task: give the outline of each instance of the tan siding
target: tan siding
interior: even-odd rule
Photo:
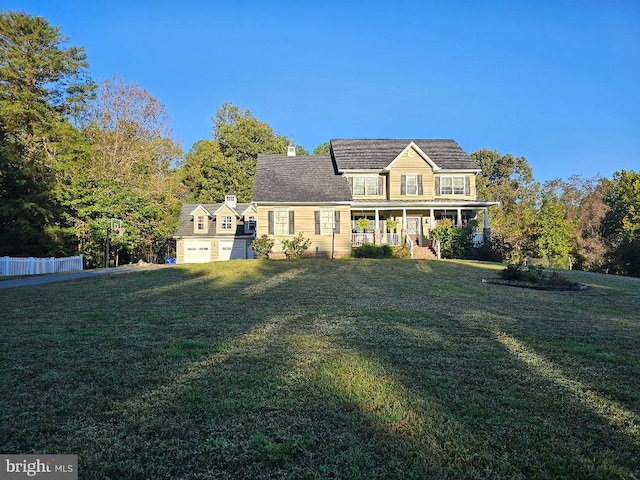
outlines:
[[[210,252],[211,250],[211,261],[215,261],[219,260],[219,241],[215,239],[212,239],[210,243],[211,243]]]
[[[389,175],[390,182],[389,191],[389,200],[405,199],[426,200],[432,200],[434,196],[433,168],[417,153],[411,158],[406,151],[403,155],[396,159],[392,165]],[[401,176],[407,174],[415,174],[422,175],[423,179],[423,195],[401,195]]]
[[[350,252],[351,246],[350,211],[348,206],[292,206],[287,209],[294,212],[295,231],[294,235],[268,235],[268,211],[285,208],[280,206],[276,207],[259,205],[257,216],[257,236],[267,235],[275,240],[274,248],[271,251],[277,254],[282,252],[282,245],[281,241],[285,239],[291,239],[301,231],[305,237],[310,239],[312,243],[307,254],[314,255],[317,247],[319,255],[325,256],[331,253],[332,243],[332,235],[315,235],[315,211],[325,208],[332,208],[340,211],[340,219],[341,233],[335,235],[335,252]]]
[[[176,263],[179,264],[184,264],[184,240],[179,238],[176,242]]]

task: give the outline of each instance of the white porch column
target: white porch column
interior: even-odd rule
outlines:
[[[407,228],[407,227],[406,208],[403,208],[403,213],[402,228],[404,232]]]
[[[484,208],[484,227],[483,232],[485,241],[486,240],[490,240],[490,236],[491,229],[490,231],[489,217],[488,208]]]
[[[382,240],[381,229],[380,231],[379,209],[377,208],[373,211],[375,211],[375,217],[374,238],[374,245],[381,245],[382,243],[381,238]]]
[[[462,217],[461,208],[458,208],[457,211],[457,226],[458,228],[462,228]]]
[[[376,208],[375,211],[375,229],[378,230],[380,229],[379,220],[379,209]]]
[[[435,227],[435,222],[434,209],[432,208],[430,208],[430,219],[429,217],[430,230],[434,229]]]

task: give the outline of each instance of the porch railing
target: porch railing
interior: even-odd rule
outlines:
[[[405,246],[410,250],[411,258],[415,257],[414,256],[414,243],[408,235],[407,236],[405,240]]]
[[[356,247],[366,243],[375,243],[375,237],[374,233],[370,232],[352,232],[352,246]],[[398,233],[386,233],[382,234],[379,240],[381,244],[388,244],[394,246],[400,246],[400,239]]]

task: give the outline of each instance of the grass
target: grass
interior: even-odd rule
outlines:
[[[391,478],[639,478],[640,469],[640,279],[567,272],[569,280],[590,286],[585,292],[553,292],[511,288],[480,281],[496,275],[502,266],[478,262],[389,260],[302,260],[294,261],[236,261],[112,275],[0,292],[0,451],[4,453],[78,453],[82,479],[165,478],[329,478],[352,479]]]

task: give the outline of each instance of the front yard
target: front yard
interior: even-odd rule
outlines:
[[[569,272],[568,278],[591,287],[585,292],[553,292],[511,288],[480,281],[497,275],[497,265],[473,262],[351,259],[347,260],[235,261],[115,275],[0,291],[0,452],[7,453],[79,454],[80,479],[187,478],[639,478],[640,471],[640,279]]]

